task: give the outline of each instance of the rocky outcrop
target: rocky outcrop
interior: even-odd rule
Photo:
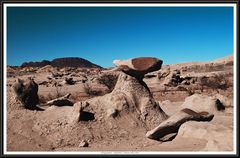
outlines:
[[[158,71],[153,72],[149,74],[145,75],[144,80],[149,87],[153,94],[158,97],[157,99],[161,100],[182,101],[187,97],[191,95],[196,93],[207,94],[214,94],[218,93],[224,96],[231,97],[232,99],[233,83],[234,79],[233,78],[233,56],[232,56],[218,60],[210,62],[194,62],[184,63],[169,65],[163,65],[161,69]],[[150,74],[151,78],[148,77]]]

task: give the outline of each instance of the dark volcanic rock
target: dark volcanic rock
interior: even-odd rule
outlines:
[[[66,58],[57,58],[51,61],[44,60],[41,62],[26,62],[21,65],[21,67],[43,67],[47,65],[50,65],[54,67],[61,67],[59,68],[66,67],[74,67],[91,68],[101,68],[101,66],[94,64],[89,61],[82,58],[74,57],[68,57]]]
[[[79,67],[94,68],[101,68],[101,67],[95,64],[94,64],[87,60],[80,58],[69,57],[67,58],[59,58],[52,60],[51,65],[54,67]]]
[[[51,62],[47,60],[44,60],[40,62],[25,62],[20,66],[23,67],[43,67],[47,65],[50,65],[51,63]]]

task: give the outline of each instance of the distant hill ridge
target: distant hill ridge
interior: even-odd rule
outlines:
[[[57,58],[51,61],[45,60],[44,60],[40,62],[25,62],[20,66],[23,67],[43,67],[47,65],[50,65],[54,67],[74,67],[91,68],[102,68],[102,67],[91,62],[85,59],[77,57],[67,57],[63,58]]]

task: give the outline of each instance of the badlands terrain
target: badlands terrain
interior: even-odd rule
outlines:
[[[105,69],[93,64],[68,64],[66,59],[63,66],[61,61],[56,63],[47,61],[40,63],[25,63],[20,67],[7,66],[7,151],[133,151],[233,151],[233,55],[210,62],[201,62],[183,63],[172,65],[164,65],[164,61],[153,58],[137,58],[123,61],[114,60],[116,67]]]

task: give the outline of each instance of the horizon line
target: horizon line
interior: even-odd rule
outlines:
[[[91,61],[85,58],[74,56],[67,56],[65,57],[58,57],[51,59],[44,59],[36,61],[26,61],[19,65],[13,65],[7,64],[7,66],[14,67],[22,67],[20,66],[24,63],[35,62],[50,61],[50,62],[56,59],[63,58],[80,58],[88,61],[92,63],[93,64],[97,65],[103,68],[108,68],[115,67],[113,63],[112,62],[113,66],[105,67],[104,67],[99,64],[94,63]],[[173,65],[179,64],[194,63],[209,62],[213,61],[211,62],[213,62],[219,59],[221,59],[233,56],[234,58],[234,53],[233,53],[229,54],[229,55],[218,58],[213,59],[213,60],[197,61],[188,61],[178,62],[174,63],[164,64],[164,61],[162,65],[162,66]],[[119,59],[121,60],[125,60],[132,59],[134,58],[130,58],[126,59]],[[138,58],[137,56],[136,58]],[[160,60],[162,60],[161,58]]]

